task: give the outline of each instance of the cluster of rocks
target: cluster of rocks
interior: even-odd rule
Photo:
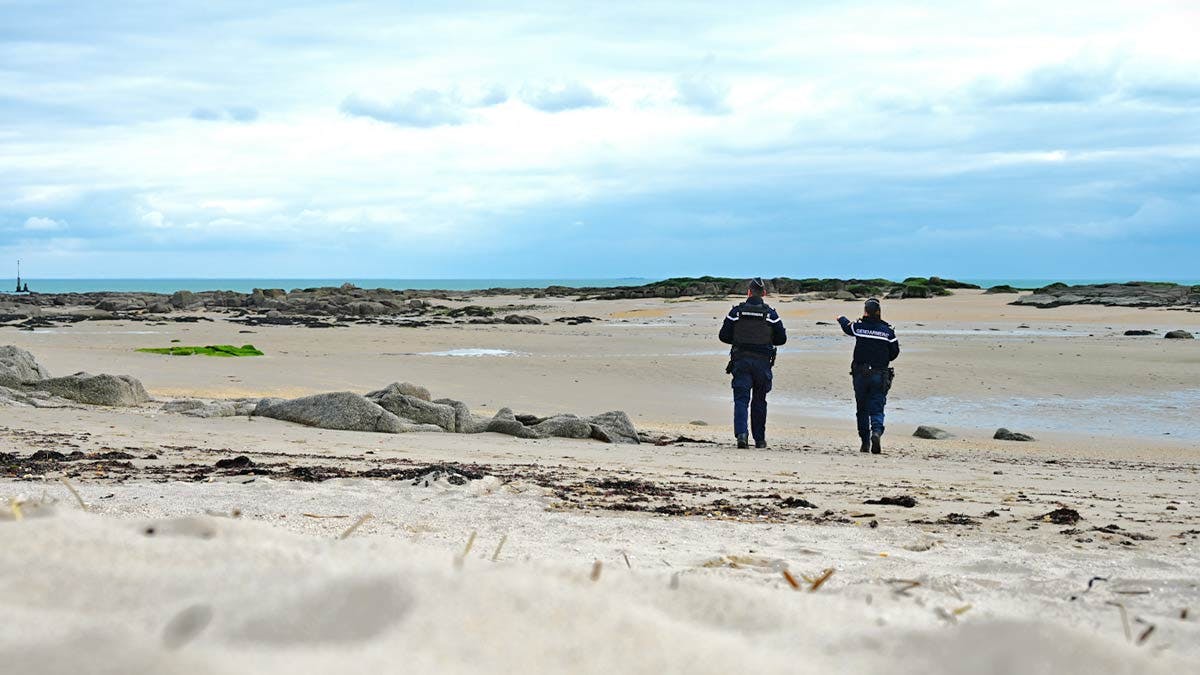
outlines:
[[[913,435],[914,437],[932,440],[944,440],[954,438],[953,434],[937,427],[922,425],[917,428]],[[1027,434],[1011,431],[1005,428],[999,428],[992,437],[996,440],[1001,440],[1023,442],[1028,442],[1036,440]]]
[[[1057,283],[1036,290],[1030,295],[1020,297],[1011,304],[1044,308],[1051,308],[1073,305],[1096,305],[1117,307],[1200,308],[1200,286],[1187,286],[1167,283],[1149,282],[1131,282],[1129,283],[1085,285],[1070,286],[1062,283]]]
[[[260,416],[321,428],[385,433],[440,432],[469,434],[491,432],[532,439],[541,439],[553,437],[600,440],[611,443],[639,443],[639,434],[626,414],[620,410],[589,417],[565,414],[543,417],[514,414],[510,408],[503,408],[490,418],[474,414],[464,402],[451,399],[433,399],[427,388],[409,383],[394,383],[385,388],[362,395],[351,392],[331,392],[290,399],[271,398],[210,401],[183,399],[164,403],[163,410],[197,417]]]
[[[92,405],[115,406],[137,405],[148,402],[150,398],[143,386],[137,379],[128,376],[103,374],[93,375],[84,372],[62,377],[54,377],[27,351],[10,345],[0,347],[0,405],[21,405],[39,407],[61,407],[72,402]]]

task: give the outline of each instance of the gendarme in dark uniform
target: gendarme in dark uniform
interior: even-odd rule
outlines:
[[[899,356],[899,341],[891,325],[881,319],[881,303],[872,297],[864,303],[864,317],[853,322],[843,316],[837,319],[846,334],[856,338],[851,367],[851,372],[857,407],[857,423],[862,452],[881,453],[881,437],[884,432],[885,406],[894,375],[890,363]]]
[[[766,397],[772,387],[772,372],[777,346],[785,344],[787,337],[783,323],[776,311],[765,304],[763,298],[766,294],[765,284],[760,278],[750,279],[747,301],[733,307],[724,320],[719,335],[720,342],[732,345],[727,373],[731,374],[734,402],[734,430],[739,448],[749,448],[748,438],[752,431],[756,448],[767,448],[765,436],[767,409]]]

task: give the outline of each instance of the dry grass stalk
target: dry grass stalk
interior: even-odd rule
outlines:
[[[69,491],[77,501],[81,509],[87,512],[88,508],[81,496],[71,484],[67,481],[65,477],[60,477],[59,480]]]
[[[627,568],[631,569],[632,567],[628,556],[626,552],[622,551],[622,554],[625,562],[627,566]]]
[[[599,560],[594,561],[594,562],[590,577],[591,581],[595,582],[599,580],[601,574],[602,566],[602,562]]]
[[[818,577],[810,581],[811,584],[808,592],[814,592],[821,588],[835,572],[834,568],[828,568]]]
[[[491,558],[491,562],[497,562],[499,558],[502,549],[507,540],[507,536],[505,533],[501,538]]]
[[[1132,641],[1133,638],[1126,608],[1122,603],[1108,601],[1107,604],[1117,607],[1119,609],[1122,621],[1124,631],[1127,641]]]
[[[1154,631],[1155,631],[1156,627],[1154,624],[1150,624],[1139,636],[1136,642],[1139,646],[1145,643]]]
[[[305,517],[317,519],[339,519],[348,518],[351,516],[345,515],[323,515],[308,513],[302,513],[301,515]]]
[[[367,513],[362,516],[358,519],[337,538],[340,540],[345,540],[352,534],[362,525],[373,517],[373,514]]]
[[[460,557],[461,559],[465,559],[469,554],[472,549],[477,536],[477,531],[473,530],[470,534],[464,549]]]
[[[893,586],[892,592],[897,595],[909,596],[912,589],[922,586],[922,582],[914,580],[900,579],[891,579],[886,582]]]
[[[952,610],[952,614],[955,616],[960,616],[973,608],[973,605],[968,604]]]
[[[800,590],[801,587],[797,579],[793,576],[789,570],[783,569],[781,572],[783,577],[791,587],[795,590]]]
[[[10,498],[9,503],[12,514],[15,521],[19,521],[23,520],[23,513],[20,507],[20,503],[14,498]]]

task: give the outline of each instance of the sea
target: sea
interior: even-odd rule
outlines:
[[[22,279],[32,291],[40,293],[145,292],[169,294],[179,290],[199,291],[220,290],[248,293],[255,288],[282,288],[287,290],[347,284],[370,289],[474,291],[495,288],[542,288],[553,285],[576,288],[597,287],[637,286],[661,280],[647,277],[624,277],[620,278],[365,278],[142,278],[132,279],[110,278],[46,279]],[[1102,278],[1092,279],[1049,278],[1037,279],[997,279],[959,279],[986,288],[1003,284],[1025,289],[1039,288],[1057,282],[1072,284],[1123,283],[1129,279]],[[15,288],[16,278],[0,279],[0,294],[10,292]],[[1155,279],[1189,285],[1200,285],[1200,279]]]

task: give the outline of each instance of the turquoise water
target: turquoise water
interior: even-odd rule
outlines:
[[[1044,287],[1054,283],[1060,282],[1072,285],[1082,285],[1116,283],[1124,283],[1130,281],[1162,281],[1184,285],[1195,285],[1200,284],[1200,280],[1194,279],[1127,279],[1109,278],[1087,279],[1054,278],[1034,279],[975,279],[965,278],[957,280],[967,283],[975,284],[985,288],[1001,285],[1008,285],[1016,288],[1027,289],[1034,289]]]
[[[542,288],[553,285],[572,287],[608,287],[642,285],[655,280],[642,278],[594,279],[359,279],[352,278],[314,279],[180,279],[24,279],[32,291],[43,293],[100,292],[151,292],[168,294],[178,290],[202,291],[211,290],[223,290],[247,293],[256,288],[282,288],[286,290],[327,286],[339,286],[346,282],[367,289],[381,288],[396,289],[469,291],[500,287],[507,288]],[[11,291],[15,286],[15,278],[0,280],[0,291]]]

